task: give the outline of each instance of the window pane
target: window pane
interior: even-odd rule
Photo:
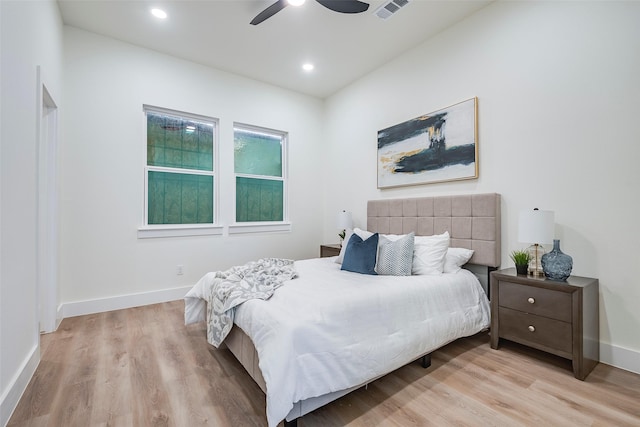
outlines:
[[[282,137],[277,135],[268,135],[240,129],[234,129],[234,167],[235,173],[268,176],[282,177]]]
[[[271,180],[239,177],[236,177],[236,222],[271,221],[283,221],[283,182]]]
[[[148,176],[148,224],[190,224],[213,223],[213,176],[208,176],[149,171]]]
[[[147,116],[147,165],[213,171],[213,125],[190,120],[186,118],[179,118],[148,111]]]

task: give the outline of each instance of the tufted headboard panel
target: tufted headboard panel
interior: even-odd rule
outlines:
[[[451,237],[450,247],[461,247],[475,250],[469,263],[491,267],[499,267],[501,259],[501,246],[500,195],[496,193],[482,194],[413,198],[377,200],[367,201],[367,230],[384,234],[404,234],[414,231],[416,235],[427,235],[440,234],[448,230]]]

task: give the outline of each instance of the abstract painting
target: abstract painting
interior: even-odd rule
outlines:
[[[470,99],[431,113],[426,114],[379,131],[377,155],[378,188],[382,188],[478,178],[477,111],[477,98]]]

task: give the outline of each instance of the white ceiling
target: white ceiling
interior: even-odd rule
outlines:
[[[487,5],[492,0],[413,0],[389,19],[381,20],[373,13],[387,1],[372,0],[368,11],[353,15],[337,13],[325,8],[314,0],[308,0],[300,7],[289,6],[257,26],[248,24],[255,16],[276,0],[58,0],[63,23],[198,63],[317,97],[325,98],[404,52]],[[168,13],[168,18],[161,22],[149,14],[152,7],[160,7]],[[303,72],[301,66],[304,61],[314,62],[316,68],[310,73]]]

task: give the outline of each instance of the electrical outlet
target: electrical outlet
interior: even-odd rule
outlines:
[[[179,275],[183,275],[183,265],[177,265],[176,270],[176,274]]]

